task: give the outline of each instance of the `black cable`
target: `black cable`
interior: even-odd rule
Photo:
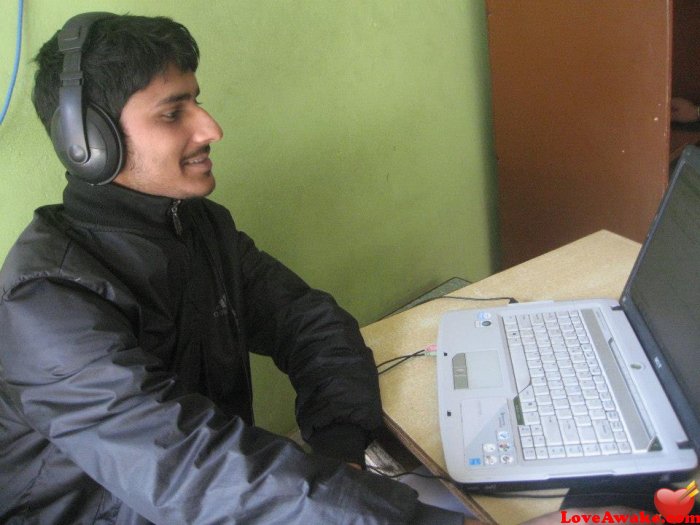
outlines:
[[[413,475],[419,477],[431,479],[438,479],[447,482],[451,483],[455,483],[452,479],[447,477],[430,474],[425,474],[414,472],[407,471],[396,474],[388,474],[384,472],[380,469],[375,467],[368,466],[367,469],[372,471],[384,477],[393,479],[409,475]]]
[[[430,302],[443,299],[452,299],[470,301],[486,301],[507,300],[509,304],[514,304],[519,302],[513,297],[503,296],[505,297],[467,297],[459,296],[443,295],[445,296],[434,297],[423,300],[411,305],[411,308]]]
[[[513,297],[506,296],[500,297],[473,297],[453,296],[447,295],[434,299],[451,299],[471,301],[486,301],[507,300],[509,304],[514,304],[519,302]]]
[[[421,356],[425,354],[426,349],[425,348],[410,354],[396,357],[385,361],[376,365],[377,369],[385,365],[393,362],[398,361],[384,370],[378,371],[378,376],[386,372],[408,360],[414,357]]]

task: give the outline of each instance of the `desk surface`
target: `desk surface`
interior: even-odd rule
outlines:
[[[560,300],[580,298],[619,298],[639,250],[640,244],[606,231],[600,231],[582,239],[449,294],[453,296],[486,298],[507,296],[514,297],[520,302],[549,299]],[[436,386],[436,371],[433,357],[411,359],[379,377],[385,418],[388,427],[411,452],[434,474],[446,475],[439,429]],[[410,354],[436,342],[439,319],[445,311],[483,306],[495,306],[505,301],[475,302],[443,298],[426,303],[363,328],[362,332],[366,342],[373,349],[377,363],[398,356]],[[517,523],[559,508],[561,498],[542,499],[471,497],[446,484],[481,520],[502,524]]]

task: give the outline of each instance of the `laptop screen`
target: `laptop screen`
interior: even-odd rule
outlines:
[[[666,388],[674,379],[677,384],[670,387],[669,395],[673,401],[674,391],[685,399],[682,404],[693,413],[695,422],[700,418],[700,383],[697,370],[700,363],[700,148],[689,148],[679,163],[654,225],[626,288],[622,304],[630,300],[636,315],[648,331],[648,337],[638,333],[643,342]],[[691,436],[697,444],[698,436]]]

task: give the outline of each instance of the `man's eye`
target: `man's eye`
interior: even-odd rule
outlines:
[[[163,115],[164,119],[170,121],[178,120],[177,119],[180,114],[180,110],[175,110],[177,111],[168,112],[164,114]]]

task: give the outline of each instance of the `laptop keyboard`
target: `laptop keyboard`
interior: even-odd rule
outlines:
[[[561,311],[538,314],[511,315],[503,317],[510,352],[524,352],[530,376],[530,384],[521,391],[515,402],[518,421],[518,432],[524,459],[530,461],[557,458],[626,454],[633,452],[629,438],[607,380],[603,373],[580,313],[576,311]]]

